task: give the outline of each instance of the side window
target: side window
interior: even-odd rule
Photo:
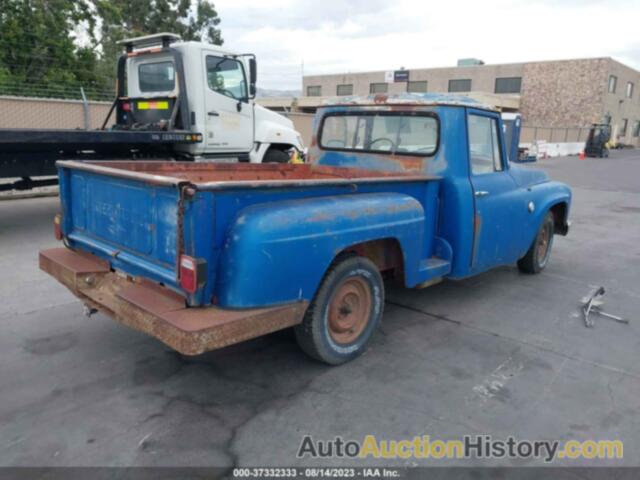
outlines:
[[[471,170],[474,175],[490,173],[504,170],[498,134],[498,123],[496,119],[488,117],[475,115],[469,115],[468,120],[469,142]]]
[[[492,127],[493,161],[494,171],[503,171],[503,165],[498,133],[498,123],[496,119],[491,119]]]
[[[243,66],[239,61],[229,58],[213,56],[206,56],[207,79],[209,88],[216,92],[236,100],[244,100],[248,98],[246,80]]]

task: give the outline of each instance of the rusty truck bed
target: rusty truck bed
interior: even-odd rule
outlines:
[[[198,354],[299,324],[334,253],[359,242],[360,231],[376,229],[376,235],[396,235],[403,243],[416,242],[415,234],[425,218],[435,226],[435,208],[439,182],[427,175],[303,164],[234,164],[136,161],[83,162],[59,161],[62,212],[57,218],[57,237],[65,242],[66,249],[44,250],[40,256],[40,268],[55,277],[91,308],[98,309],[127,326],[145,332],[184,354]],[[410,259],[413,270],[403,270],[412,283],[420,283],[413,278],[434,266]],[[269,271],[276,265],[292,265],[298,270],[284,279]],[[321,251],[321,258],[309,263],[296,260],[293,251],[302,257],[309,251]],[[431,236],[414,249],[415,256],[432,250]],[[322,239],[309,233],[320,228]]]
[[[306,186],[316,184],[359,183],[427,180],[440,178],[419,172],[403,171],[383,171],[309,164],[272,164],[184,162],[154,161],[112,161],[106,162],[94,161],[88,162],[60,161],[56,164],[79,170],[91,171],[100,174],[167,185],[186,183],[196,184],[199,190],[230,188],[246,186]]]

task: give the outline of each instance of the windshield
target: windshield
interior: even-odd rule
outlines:
[[[320,143],[321,147],[337,150],[362,151],[427,156],[436,152],[438,140],[438,122],[434,115],[428,114],[421,115],[402,113],[376,113],[360,112],[362,113],[329,115],[325,117],[323,124]]]
[[[148,63],[140,64],[138,68],[139,88],[141,92],[162,92],[173,91],[175,86],[175,69],[172,61],[161,61],[163,62]]]

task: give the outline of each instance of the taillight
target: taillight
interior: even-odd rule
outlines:
[[[54,218],[54,233],[56,240],[61,241],[63,238],[63,236],[61,228],[61,224],[62,218],[61,214],[56,214]]]
[[[123,111],[128,112],[132,110],[132,106],[130,102],[123,102],[121,106]]]
[[[180,255],[179,274],[180,286],[189,293],[194,293],[205,283],[206,277],[206,261],[188,256],[184,255]]]

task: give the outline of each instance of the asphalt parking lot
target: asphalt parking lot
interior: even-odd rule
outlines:
[[[0,466],[154,466],[319,465],[356,464],[352,461],[296,459],[303,434],[328,441],[337,436],[357,440],[370,433],[389,440],[428,433],[432,438],[453,439],[467,433],[533,439],[621,439],[624,443],[624,460],[562,460],[561,465],[640,465],[640,193],[640,151],[614,151],[609,159],[567,157],[540,161],[537,165],[573,187],[572,229],[568,238],[557,237],[548,269],[538,276],[521,275],[513,265],[461,282],[446,282],[424,290],[395,289],[389,293],[382,327],[369,351],[357,360],[335,369],[312,361],[299,350],[289,330],[193,358],[182,357],[155,340],[120,325],[101,314],[85,319],[81,304],[57,282],[38,270],[37,253],[42,248],[56,245],[51,222],[58,205],[55,197],[0,201]],[[605,310],[630,319],[630,326],[597,317],[594,329],[585,328],[577,303],[596,285],[606,286]],[[424,460],[427,465],[489,465],[536,464],[532,461]],[[415,465],[417,460],[368,461],[372,464]]]

